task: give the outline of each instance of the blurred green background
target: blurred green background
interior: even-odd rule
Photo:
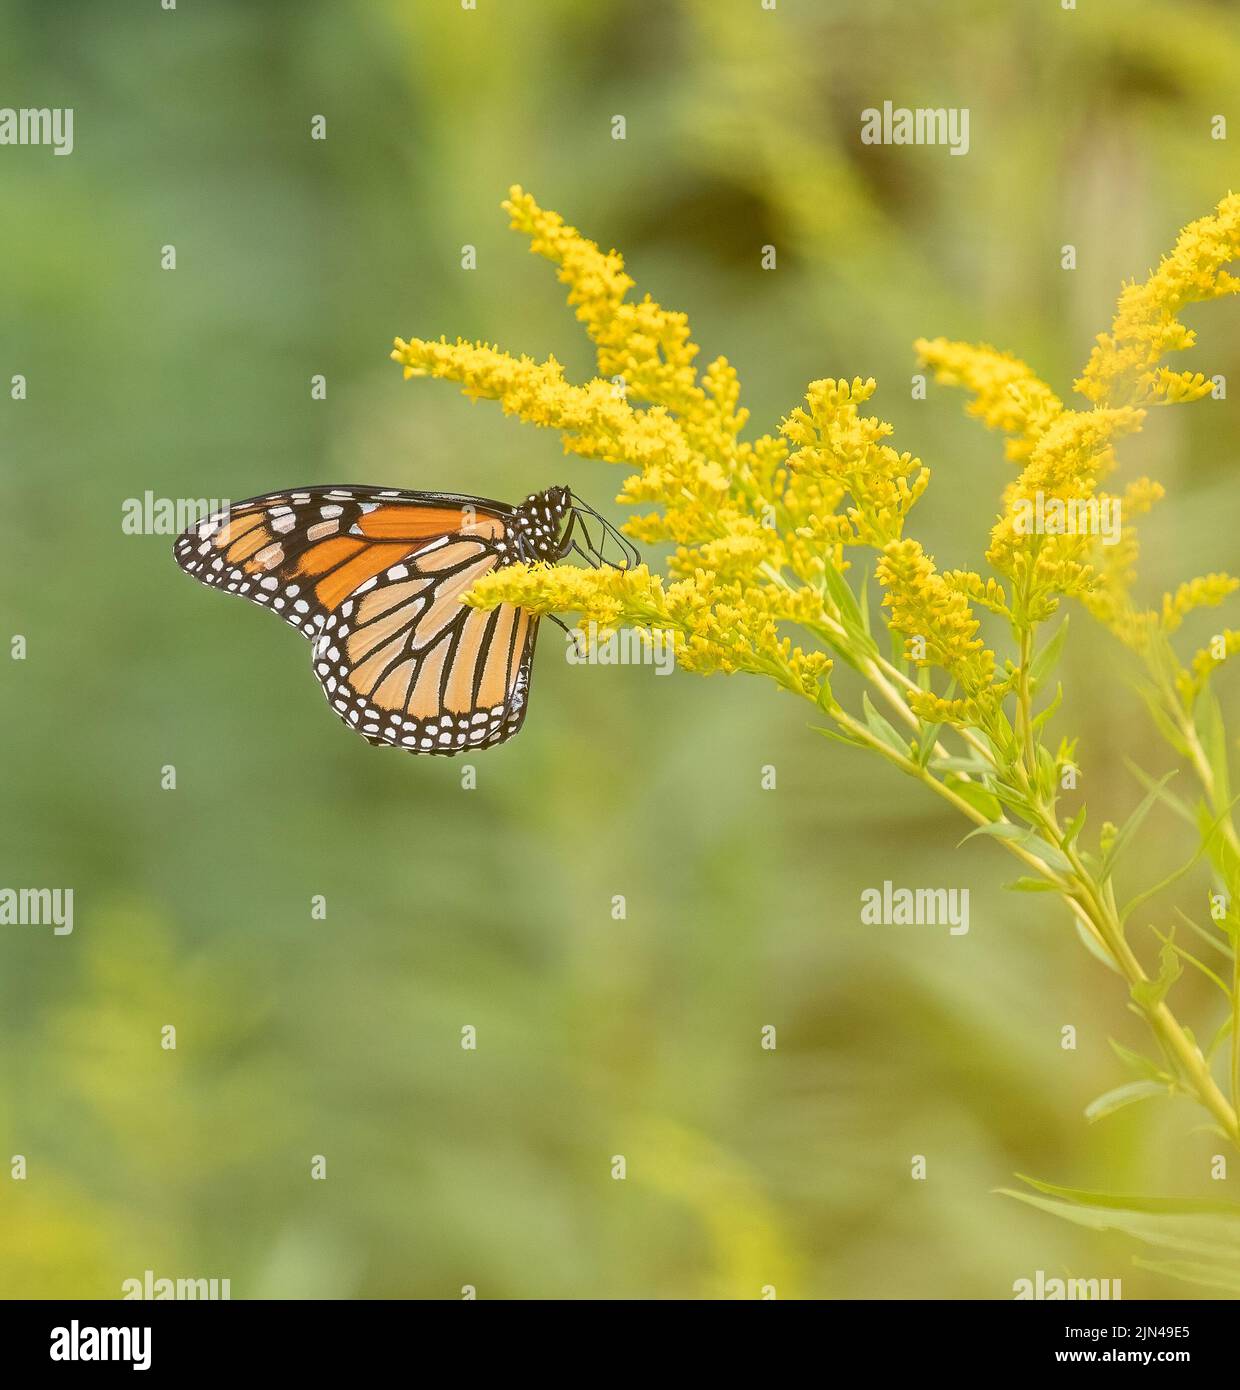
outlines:
[[[1213,114],[1239,119],[1240,15],[1227,3],[945,3],[573,0],[241,3],[5,3],[0,13],[4,101],[75,108],[75,153],[0,148],[3,370],[28,377],[29,399],[0,401],[2,614],[30,655],[3,665],[2,883],[75,888],[76,931],[0,927],[0,1294],[117,1297],[129,1276],[230,1277],[233,1297],[552,1297],[946,1297],[1002,1298],[1033,1272],[1123,1278],[1126,1297],[1195,1294],[1132,1266],[1130,1242],[1075,1229],[992,1193],[1016,1173],[1111,1191],[1224,1195],[1207,1174],[1215,1141],[1178,1102],[1134,1107],[1090,1128],[1081,1108],[1126,1078],[1106,1041],[1145,1042],[1117,987],[1042,897],[1004,894],[1009,865],[891,772],[810,732],[808,712],[757,681],[566,665],[555,629],[543,632],[530,719],[518,740],[476,758],[477,789],[461,788],[461,762],[373,751],[334,720],[310,674],[305,644],[253,608],[197,589],[171,563],[171,537],[122,534],[127,497],[242,497],[299,483],[362,482],[514,498],[562,479],[612,514],[618,471],[563,458],[558,441],[431,382],[404,383],[387,357],[393,335],[467,335],[592,373],[592,358],[549,267],[530,256],[497,205],[514,181],[625,258],[642,291],[688,312],[698,341],[737,364],[757,428],[774,428],[816,376],[877,376],[876,409],[935,473],[911,527],[945,567],[978,562],[1008,465],[951,391],[911,399],[912,339],[941,333],[1010,347],[1066,392],[1119,291],[1236,182],[1235,142],[1210,139]],[[1145,530],[1148,591],[1236,560],[1235,400],[1164,413],[1127,451],[1128,469],[1162,478],[1171,495]],[[1066,665],[1087,801],[1119,820],[1140,796],[1122,758],[1165,767],[1109,639],[1078,619]],[[884,880],[972,889],[971,933],[860,925],[859,892]],[[972,152],[860,146],[859,111],[883,104],[969,107]],[[1240,382],[1240,312],[1229,303],[1202,310],[1196,366]],[[1213,1021],[1209,990],[1183,980],[1176,999],[1201,1032]],[[1160,824],[1137,871],[1171,865],[1185,847]],[[8,1179],[9,1155],[26,1155],[28,1179]]]

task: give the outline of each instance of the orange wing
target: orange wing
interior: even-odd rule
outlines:
[[[271,609],[313,641],[313,667],[333,709],[346,725],[378,746],[398,746],[417,753],[452,753],[491,746],[516,734],[525,715],[537,618],[508,604],[488,612],[465,607],[459,600],[473,583],[499,561],[509,509],[497,503],[462,496],[355,487],[319,487],[276,493],[242,502],[186,530],[175,543],[175,560],[193,578]]]
[[[399,746],[418,753],[454,753],[493,746],[513,736],[521,726],[527,705],[537,617],[508,604],[486,612],[464,606],[460,599],[474,583],[497,564],[497,553],[487,542],[459,535],[432,542],[413,556],[364,581],[327,620],[314,645],[313,667],[334,710],[344,722],[377,746]]]
[[[458,534],[496,542],[505,532],[502,506],[456,495],[415,493],[359,487],[317,487],[270,494],[242,502],[190,528],[179,537],[173,550],[178,564],[200,582],[246,598],[273,611],[309,637],[320,631],[325,620],[357,587],[436,539]]]

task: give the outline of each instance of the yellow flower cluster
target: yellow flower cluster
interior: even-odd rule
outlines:
[[[1168,354],[1192,347],[1196,336],[1177,316],[1190,303],[1210,300],[1240,290],[1240,279],[1224,268],[1240,254],[1240,194],[1228,194],[1213,213],[1190,224],[1181,233],[1173,250],[1143,283],[1128,284],[1121,293],[1111,332],[1100,334],[1076,389],[1094,404],[1192,401],[1209,393],[1210,383],[1199,374],[1171,372],[1159,365]]]
[[[1163,631],[1172,632],[1179,628],[1185,616],[1197,608],[1218,606],[1240,586],[1240,581],[1223,573],[1212,573],[1181,584],[1175,593],[1164,596],[1162,618]]]
[[[802,519],[805,525],[819,528],[816,539],[879,548],[900,538],[907,513],[925,491],[930,473],[918,460],[881,442],[892,433],[892,426],[873,417],[862,417],[858,409],[877,389],[874,379],[851,381],[820,380],[809,384],[805,408],[796,408],[781,426],[781,434],[798,448],[787,458],[787,467],[824,481],[834,505],[825,517],[818,511]],[[850,502],[845,518],[833,517],[835,506],[846,495]]]
[[[906,693],[913,711],[928,720],[999,729],[1001,703],[1017,677],[983,643],[974,604],[1001,616],[1020,634],[1053,614],[1061,597],[1076,596],[1131,646],[1147,648],[1153,634],[1174,632],[1189,610],[1221,601],[1237,584],[1220,574],[1187,583],[1158,610],[1138,610],[1131,601],[1138,546],[1130,523],[1103,545],[1095,527],[1029,525],[1046,505],[1090,520],[1110,506],[1131,516],[1149,510],[1162,488],[1144,478],[1115,497],[1100,488],[1115,466],[1115,442],[1140,429],[1148,406],[1201,399],[1210,386],[1199,374],[1167,371],[1160,359],[1193,341],[1176,316],[1187,303],[1235,291],[1240,283],[1223,267],[1240,252],[1240,197],[1228,196],[1213,216],[1193,223],[1146,283],[1125,287],[1111,331],[1100,336],[1078,385],[1092,408],[1070,410],[1025,362],[985,345],[921,339],[917,352],[939,380],[971,391],[970,413],[1008,436],[1006,451],[1020,471],[1008,485],[986,556],[1001,581],[968,571],[940,572],[918,543],[904,537],[905,521],[930,479],[921,461],[889,444],[891,426],[861,411],[876,389],[873,380],[817,380],[775,433],[742,441],[747,418],[735,369],[721,357],[701,371],[686,316],[630,295],[635,288],[618,251],[604,251],[516,186],[504,206],[533,253],[550,260],[596,350],[597,376],[583,384],[569,383],[559,362],[511,356],[486,343],[398,338],[392,355],[406,375],[455,380],[469,398],[498,400],[505,413],[560,433],[566,451],[628,468],[617,501],[646,509],[624,524],[635,540],[671,546],[667,580],[649,571],[513,565],[480,580],[466,601],[485,608],[507,601],[540,613],[567,612],[605,632],[621,624],[673,632],[679,663],[691,671],[763,671],[788,688],[830,704],[824,641],[874,676],[882,663],[843,579],[851,547],[873,547],[891,627],[905,636],[907,659],[943,670],[951,688],[941,697],[923,683]],[[1185,680],[1201,679],[1218,662],[1206,651]],[[793,645],[788,627],[799,627],[813,639],[807,647]]]
[[[1182,697],[1191,705],[1192,700],[1200,693],[1217,667],[1230,658],[1240,653],[1240,631],[1228,629],[1216,636],[1212,645],[1197,651],[1188,668],[1177,673],[1177,686]]]
[[[1115,545],[1100,548],[1094,564],[1096,582],[1090,591],[1081,596],[1082,603],[1091,614],[1133,650],[1145,652],[1157,628],[1157,613],[1136,610],[1129,599],[1139,556],[1139,541],[1132,518],[1146,514],[1166,493],[1162,485],[1147,478],[1141,478],[1129,484],[1122,497],[1123,516],[1127,519]]]
[[[515,601],[536,612],[574,612],[606,629],[618,624],[675,630],[679,664],[698,671],[760,670],[811,696],[823,686],[830,662],[824,653],[795,647],[780,627],[822,617],[824,561],[816,525],[831,516],[844,491],[829,479],[793,476],[787,465],[788,442],[769,435],[744,443],[738,438],[746,420],[735,370],[721,357],[699,374],[694,365],[699,353],[684,315],[665,310],[650,298],[629,301],[633,283],[616,251],[606,253],[516,187],[505,204],[513,227],[529,236],[531,251],[555,263],[571,304],[596,346],[598,377],[583,385],[569,384],[558,361],[512,357],[484,343],[397,339],[393,356],[406,375],[455,379],[468,397],[496,399],[506,413],[560,432],[567,451],[631,468],[617,500],[656,508],[629,520],[625,528],[636,540],[675,546],[668,568],[678,581],[667,586],[644,567],[628,571],[512,566],[478,583],[468,601],[483,606]]]
[[[922,364],[932,368],[940,384],[963,386],[975,396],[966,409],[990,428],[1002,430],[1011,437],[1006,443],[1007,456],[1016,462],[1025,459],[1045,428],[1062,411],[1062,403],[1025,362],[986,344],[974,345],[938,338],[933,340],[919,339],[914,345]]]
[[[516,604],[540,613],[578,612],[583,640],[593,635],[600,639],[622,624],[633,628],[653,643],[656,633],[666,634],[675,642],[676,662],[683,669],[703,673],[746,671],[770,675],[787,687],[815,699],[831,663],[824,652],[804,652],[779,633],[779,624],[812,622],[819,612],[817,597],[807,590],[723,582],[706,570],[670,584],[643,565],[629,571],[606,567],[596,571],[565,565],[514,565],[495,571],[477,584],[465,602],[486,609],[500,603]]]
[[[700,350],[692,341],[686,315],[664,310],[647,295],[638,304],[626,301],[635,284],[625,271],[622,257],[615,250],[605,254],[554,212],[542,210],[531,196],[515,186],[505,204],[513,228],[530,237],[530,251],[558,265],[558,279],[569,288],[568,300],[596,346],[599,376],[622,379],[630,396],[677,411],[692,426],[704,427],[715,445],[733,440],[744,422],[744,413],[734,414],[738,390],[735,375],[722,359],[711,367],[715,375],[706,389],[699,385],[694,362]]]
[[[1173,632],[1191,609],[1218,602],[1236,586],[1225,576],[1213,575],[1186,584],[1157,610],[1137,608],[1131,598],[1139,546],[1130,519],[1144,512],[1163,494],[1158,484],[1142,479],[1117,497],[1099,490],[1099,482],[1115,467],[1114,442],[1141,429],[1149,405],[1190,403],[1210,394],[1212,384],[1199,373],[1170,371],[1161,364],[1167,354],[1193,346],[1195,334],[1177,318],[1185,305],[1237,292],[1240,279],[1224,268],[1240,255],[1240,194],[1224,198],[1214,213],[1185,227],[1173,250],[1144,282],[1124,287],[1110,332],[1100,335],[1076,387],[1092,404],[1092,410],[1068,410],[1022,361],[992,349],[938,339],[918,342],[919,356],[942,383],[966,386],[974,396],[969,412],[1008,434],[1007,455],[1024,467],[1004,493],[1004,512],[993,530],[987,560],[1013,586],[1012,610],[1017,619],[1042,622],[1055,611],[1059,597],[1076,596],[1127,644],[1145,651],[1155,634]],[[1109,506],[1122,521],[1104,545],[1095,529],[1031,532],[1027,521],[1037,507],[1096,518]]]
[[[965,694],[950,701],[920,690],[911,696],[913,711],[932,721],[986,727],[1002,692],[994,684],[996,658],[977,635],[980,627],[966,596],[971,591],[1001,605],[1003,592],[996,586],[987,589],[976,575],[956,574],[940,575],[917,541],[907,538],[887,544],[878,563],[878,576],[887,591],[882,603],[891,610],[891,626],[906,637],[906,654],[919,665],[939,665]]]

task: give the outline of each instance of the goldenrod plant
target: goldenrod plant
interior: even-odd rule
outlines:
[[[1163,498],[1163,487],[1146,477],[1115,485],[1118,444],[1141,430],[1150,409],[1201,401],[1216,389],[1212,379],[1165,364],[1196,341],[1180,312],[1240,288],[1228,265],[1240,255],[1240,194],[1189,226],[1145,282],[1126,285],[1074,388],[1085,404],[1074,409],[1015,355],[940,338],[916,343],[921,362],[941,382],[970,392],[969,413],[1005,435],[1010,472],[982,570],[942,570],[906,528],[931,476],[925,463],[891,444],[892,426],[863,411],[877,388],[874,380],[817,380],[774,432],[748,438],[736,370],[721,356],[700,371],[686,316],[633,293],[619,253],[605,252],[516,186],[503,206],[533,252],[551,261],[597,351],[597,377],[574,385],[554,357],[538,362],[481,343],[397,339],[393,356],[408,376],[444,378],[524,421],[560,431],[566,452],[628,468],[617,501],[643,509],[624,524],[634,540],[671,546],[666,570],[511,565],[480,580],[466,601],[483,608],[509,601],[541,613],[577,614],[582,643],[625,624],[646,635],[673,633],[677,664],[689,671],[761,674],[817,707],[827,736],[878,756],[944,800],[1021,865],[1013,890],[1046,893],[1064,905],[1088,949],[1119,977],[1156,1043],[1149,1057],[1115,1045],[1117,1062],[1135,1075],[1089,1107],[1091,1120],[1148,1097],[1187,1094],[1226,1143],[1240,1148],[1240,971],[1237,944],[1240,844],[1232,811],[1226,728],[1211,677],[1240,647],[1240,631],[1221,625],[1201,651],[1180,650],[1182,622],[1194,610],[1222,605],[1240,581],[1218,572],[1188,579],[1151,609],[1133,596],[1139,555],[1134,520]],[[1071,719],[1054,676],[1068,629],[1066,602],[1078,604],[1126,648],[1154,729],[1182,764],[1179,780],[1131,767],[1146,796],[1119,826],[1079,796],[1076,741],[1050,731]],[[1026,1199],[1087,1225],[1114,1226],[1194,1257],[1160,1269],[1240,1292],[1240,1208],[1101,1196],[1038,1185]],[[1197,852],[1164,881],[1122,894],[1115,871],[1155,807],[1193,826]],[[1186,966],[1217,985],[1219,1009],[1196,1034],[1175,1014],[1170,994]],[[859,706],[838,699],[830,684],[833,661],[847,662],[866,682]],[[882,595],[875,614],[868,591],[871,573]]]

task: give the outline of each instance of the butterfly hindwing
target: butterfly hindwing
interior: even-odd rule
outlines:
[[[496,566],[497,554],[489,543],[457,534],[435,542],[362,584],[327,620],[313,647],[313,668],[339,718],[372,743],[426,753],[449,753],[491,747],[511,737],[519,730],[526,709],[537,618],[509,604],[485,611],[464,606],[460,599],[477,580]]]

